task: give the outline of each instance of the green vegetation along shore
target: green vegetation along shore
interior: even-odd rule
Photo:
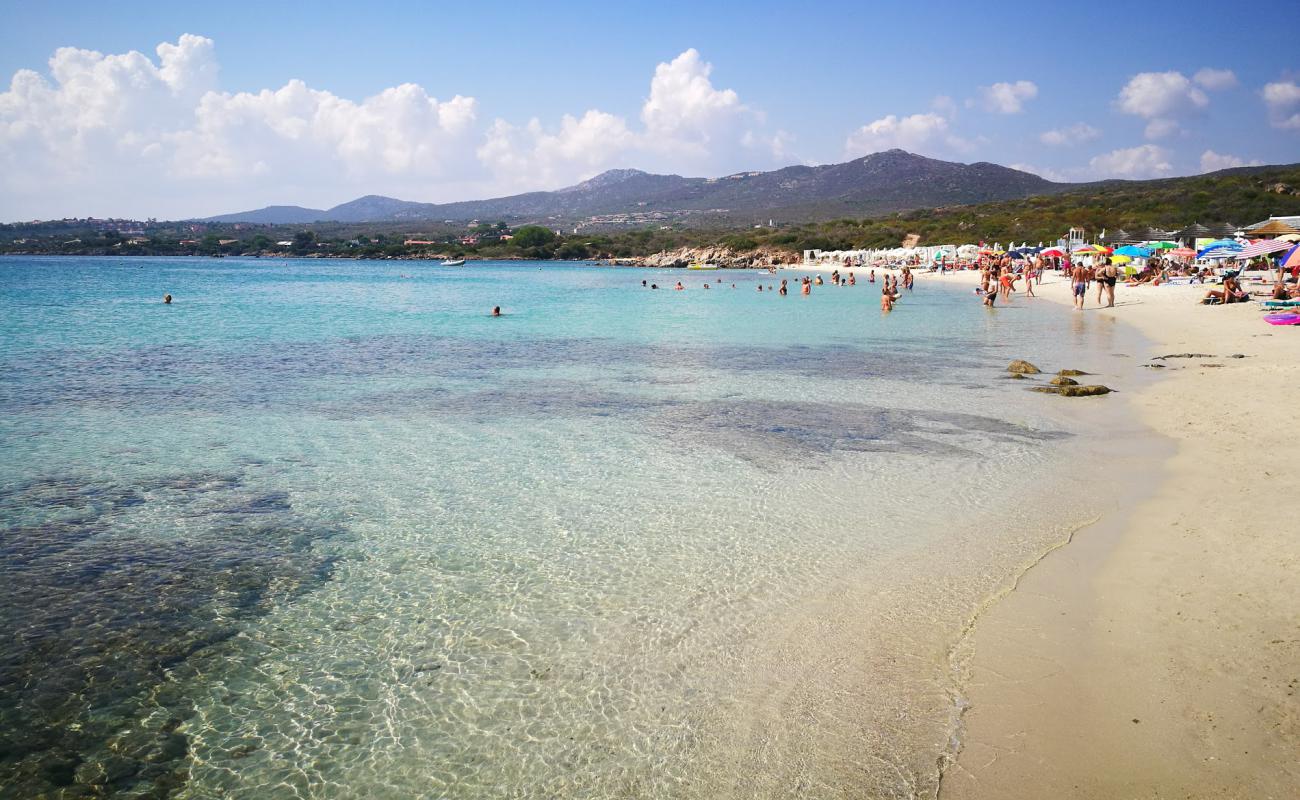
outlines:
[[[587,230],[566,234],[543,224],[508,225],[500,220],[463,226],[423,221],[396,223],[325,223],[293,225],[76,219],[0,225],[0,253],[49,255],[342,257],[347,258],[593,259],[635,259],[683,248],[721,247],[737,253],[752,252],[792,256],[808,249],[832,250],[897,246],[907,234],[919,234],[921,244],[973,241],[1053,240],[1073,226],[1093,231],[1180,228],[1191,223],[1248,225],[1274,215],[1300,214],[1300,164],[1273,168],[1222,172],[1212,175],[1139,182],[1111,181],[1068,192],[993,203],[916,210],[878,217],[743,228],[644,227],[631,230]]]

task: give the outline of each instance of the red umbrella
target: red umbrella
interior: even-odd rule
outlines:
[[[1039,255],[1046,257],[1060,258],[1068,255],[1060,248],[1054,247],[1041,251]]]
[[[1193,257],[1197,254],[1195,250],[1188,248],[1176,248],[1167,252],[1169,256],[1179,258],[1188,258]]]

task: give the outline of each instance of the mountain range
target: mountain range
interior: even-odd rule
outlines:
[[[783,222],[814,222],[849,217],[863,218],[913,210],[1023,199],[1104,185],[1132,183],[1119,181],[1089,184],[1052,182],[1034,174],[986,162],[967,164],[938,160],[894,149],[837,164],[787,167],[771,171],[744,172],[717,178],[693,178],[649,173],[634,169],[614,169],[570,187],[490,199],[433,204],[369,195],[324,210],[284,205],[212,217],[203,221],[275,224],[410,222],[422,221],[460,223],[476,220],[564,225],[578,222],[620,225],[659,222],[730,225],[764,222],[773,217]],[[1267,167],[1248,167],[1225,170],[1211,175],[1258,171]]]
[[[628,216],[642,220],[692,218],[721,222],[776,217],[788,222],[879,214],[925,207],[959,205],[1048,194],[1072,188],[1074,184],[1055,183],[1026,172],[986,162],[964,164],[933,159],[898,150],[888,150],[843,163],[814,166],[791,166],[771,171],[744,172],[718,178],[698,178],[653,174],[634,169],[610,170],[571,187],[490,199],[433,204],[369,195],[324,210],[280,205],[212,217],[203,221],[275,224],[303,224],[315,222],[367,222],[504,220],[514,222],[574,222],[602,216]]]

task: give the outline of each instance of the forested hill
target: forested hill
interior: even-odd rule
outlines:
[[[916,208],[975,203],[1050,193],[1070,188],[1022,171],[989,163],[962,164],[928,158],[892,149],[840,164],[789,167],[767,172],[745,172],[719,178],[696,178],[652,174],[632,169],[610,170],[580,184],[555,191],[535,192],[500,198],[439,204],[413,202],[371,195],[323,210],[283,205],[209,218],[210,222],[299,223],[310,221],[373,222],[418,220],[459,222],[482,219],[563,224],[587,221],[592,217],[627,216],[630,221],[683,221],[693,224],[739,222],[775,217],[787,221],[827,219],[839,216],[865,216]]]

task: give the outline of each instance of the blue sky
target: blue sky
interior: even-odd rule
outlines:
[[[1294,17],[1295,2],[1255,4],[1246,20],[1238,3],[890,3],[603,4],[249,3],[1,3],[0,7],[0,166],[4,166],[0,219],[109,214],[173,217],[287,202],[323,208],[371,192],[421,200],[452,200],[563,186],[615,166],[700,175],[842,160],[892,146],[959,161],[993,160],[1064,180],[1189,174],[1233,164],[1300,162],[1300,51],[1269,40],[1259,21]]]

